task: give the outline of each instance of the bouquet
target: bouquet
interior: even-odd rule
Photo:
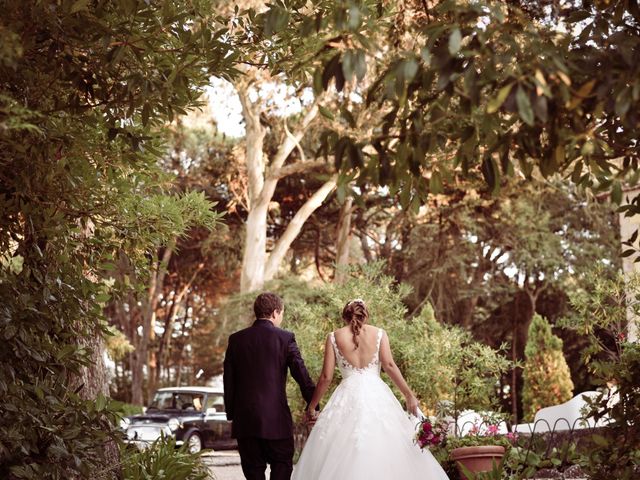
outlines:
[[[415,437],[415,441],[422,450],[426,448],[430,450],[440,446],[446,441],[447,433],[447,426],[442,422],[435,422],[426,416],[420,422],[417,427],[417,431]]]

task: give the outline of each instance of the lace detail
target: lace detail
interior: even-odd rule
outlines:
[[[380,327],[378,330],[376,344],[376,351],[371,361],[364,367],[359,368],[353,365],[343,356],[338,348],[335,336],[335,332],[330,332],[330,338],[336,357],[337,363],[341,373],[349,372],[356,373],[363,373],[375,369],[379,374],[380,370],[379,353],[383,330]]]

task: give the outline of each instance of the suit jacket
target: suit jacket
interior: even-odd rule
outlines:
[[[302,394],[307,403],[311,400],[315,386],[308,373],[296,343],[294,334],[274,326],[270,320],[256,320],[253,325],[230,336],[224,362],[224,395],[227,418],[232,421],[232,437],[237,438],[253,437],[267,439],[283,439],[293,436],[293,423],[286,395],[287,368],[299,386]]]

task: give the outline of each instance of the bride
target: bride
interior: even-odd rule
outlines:
[[[315,410],[332,381],[334,370],[337,364],[343,378],[317,419],[293,473],[292,480],[448,480],[447,475],[429,451],[421,451],[413,441],[417,420],[408,416],[390,389],[380,377],[381,366],[404,396],[408,412],[416,415],[418,410],[418,402],[393,359],[387,335],[383,330],[368,324],[368,311],[364,301],[357,299],[347,303],[341,316],[348,325],[329,334],[326,342],[323,368],[312,399],[307,408],[307,418],[314,418]]]

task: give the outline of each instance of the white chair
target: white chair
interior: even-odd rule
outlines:
[[[593,399],[599,396],[601,392],[593,391],[587,391],[579,394],[567,402],[557,405],[546,407],[541,409],[535,414],[533,422],[520,424],[514,426],[513,431],[520,433],[539,433],[551,431],[566,430],[600,427],[608,424],[610,420],[607,418],[602,418],[597,422],[591,417],[587,417],[587,399]]]

